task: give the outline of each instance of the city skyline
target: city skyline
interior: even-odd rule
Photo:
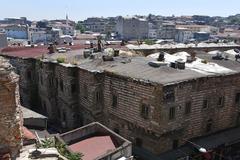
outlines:
[[[9,1],[3,1],[2,4],[3,7],[0,12],[0,19],[8,18],[13,18],[26,17],[31,20],[54,19],[64,19],[67,13],[70,19],[76,21],[85,19],[88,17],[107,17],[123,15],[123,16],[130,15],[146,15],[151,14],[167,16],[176,15],[176,16],[185,15],[198,15],[221,16],[227,17],[225,16],[233,15],[239,13],[238,5],[240,5],[240,1],[236,0],[222,1],[224,0],[214,0],[210,1],[206,0],[194,0],[194,2],[189,0],[181,0],[183,1],[171,0],[165,1],[159,0],[151,0],[151,3],[145,0],[133,0],[129,2],[128,0],[116,1],[107,0],[101,1],[94,0],[92,1],[82,1],[72,0],[71,2],[67,1],[60,0],[56,1],[56,0],[49,1],[45,0],[39,1],[26,0],[21,3],[15,0]]]

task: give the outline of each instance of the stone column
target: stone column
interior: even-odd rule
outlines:
[[[22,145],[22,136],[21,127],[23,124],[22,114],[20,109],[19,92],[18,82],[19,78],[13,71],[13,67],[9,64],[7,60],[2,57],[0,57],[0,146],[6,146],[10,151],[11,157],[14,158],[17,156]]]

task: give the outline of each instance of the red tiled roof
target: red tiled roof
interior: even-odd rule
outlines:
[[[31,139],[36,139],[36,135],[34,134],[29,130],[25,127],[23,126],[22,130],[23,128],[23,133],[24,139],[33,140]]]
[[[37,47],[32,48],[22,47],[9,47],[1,49],[0,48],[0,52],[1,54],[15,57],[32,58],[36,58],[40,57],[44,54],[48,53],[48,46],[39,46]],[[56,47],[63,47],[72,48],[70,49],[75,50],[87,48],[90,46],[88,45],[82,44],[79,44],[71,46],[67,45],[61,45]],[[108,45],[110,46],[105,46],[105,48],[119,48],[126,49],[126,47],[118,45]]]
[[[83,155],[82,159],[85,160],[92,160],[107,153],[109,151],[116,149],[116,148],[110,136],[95,136],[97,137],[92,137],[79,142],[71,145],[69,147],[73,152],[78,153],[82,153]]]

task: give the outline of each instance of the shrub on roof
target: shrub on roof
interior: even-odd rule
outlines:
[[[202,63],[207,64],[209,62],[206,60],[201,60]]]
[[[150,39],[146,39],[145,41],[144,39],[144,43],[148,45],[154,45],[155,43],[155,41]]]
[[[62,57],[58,57],[60,58],[57,58],[57,62],[60,63],[64,63],[65,62],[65,58]]]

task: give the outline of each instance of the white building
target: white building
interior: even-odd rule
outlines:
[[[68,35],[64,35],[60,36],[59,40],[59,44],[68,44],[72,43],[73,45],[73,40],[72,36]]]
[[[177,42],[184,43],[190,41],[193,37],[193,32],[191,30],[184,28],[177,28],[176,30],[175,41]]]
[[[52,22],[51,27],[52,27],[56,29],[58,29],[62,30],[63,35],[66,35],[75,36],[75,31],[74,27],[67,24],[64,24],[60,22],[56,22],[53,24]]]
[[[8,37],[10,37],[16,39],[28,39],[28,26],[26,25],[10,25],[6,27],[5,28],[5,32],[7,36]]]
[[[158,35],[158,29],[151,23],[149,23],[149,29],[148,34],[148,38],[153,39],[157,39]]]
[[[119,17],[117,21],[116,29],[117,35],[118,33],[119,38],[124,39],[129,39],[127,40],[136,39],[143,39],[148,38],[149,29],[148,28],[148,24],[147,20],[134,17]]]
[[[29,33],[30,37],[29,40],[32,41],[30,42],[35,44],[38,43],[47,43],[48,39],[48,38],[50,35],[45,32],[47,31],[37,31],[35,32],[31,32]]]
[[[219,28],[213,26],[205,25],[177,25],[176,28],[185,28],[194,32],[204,32],[213,34],[217,34],[219,32]]]

